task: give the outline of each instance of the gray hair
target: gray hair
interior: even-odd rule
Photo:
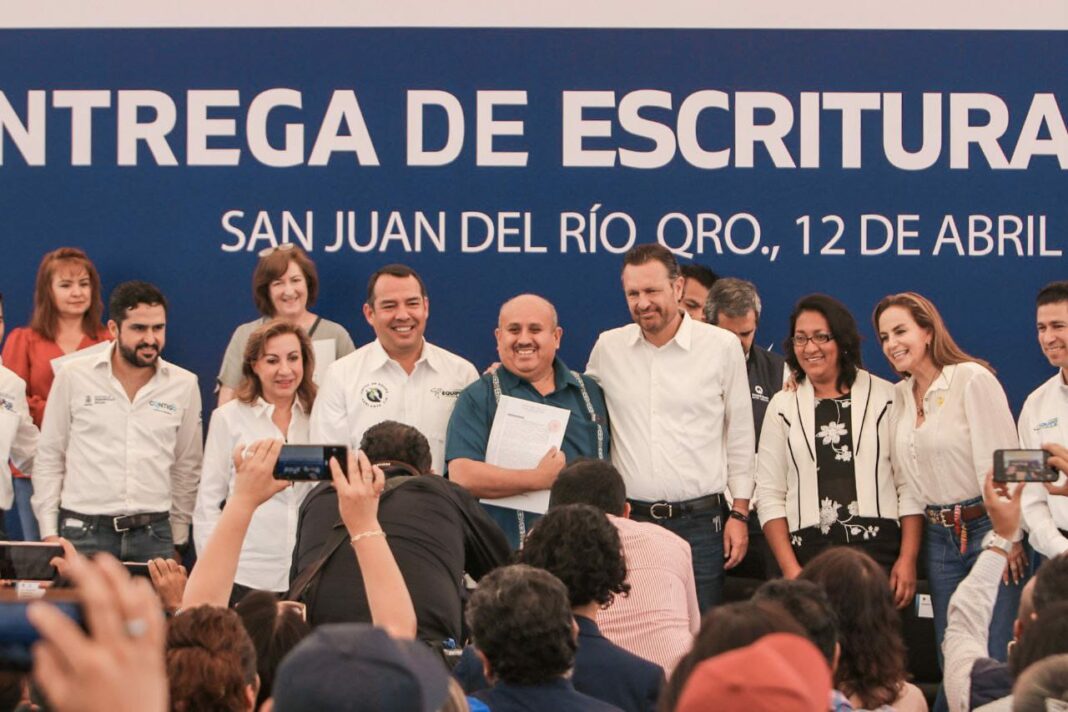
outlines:
[[[1014,685],[1012,709],[1016,712],[1046,712],[1052,710],[1068,708],[1068,654],[1058,654],[1046,658],[1029,666],[1020,676]],[[1056,702],[1061,702],[1065,707],[1058,706]]]
[[[752,310],[758,322],[761,314],[761,301],[754,284],[748,281],[736,278],[722,277],[715,282],[709,292],[704,308],[705,319],[711,324],[717,324],[720,313],[736,318],[745,316]]]

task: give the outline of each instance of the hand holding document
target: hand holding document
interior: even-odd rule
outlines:
[[[536,468],[550,449],[561,447],[570,415],[569,410],[502,395],[499,401],[489,438],[486,456],[486,463],[509,469],[531,469]],[[549,490],[543,490],[497,499],[482,499],[485,503],[507,508],[539,513],[543,513],[548,509]]]

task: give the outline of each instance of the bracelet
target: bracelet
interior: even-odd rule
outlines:
[[[735,509],[731,509],[729,513],[729,517],[740,521],[748,524],[750,518],[747,514]]]
[[[363,539],[378,536],[385,537],[386,533],[381,529],[371,530],[360,533],[351,537],[350,542],[354,544]]]

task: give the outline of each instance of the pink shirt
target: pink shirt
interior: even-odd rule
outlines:
[[[608,515],[620,534],[627,568],[627,582],[632,586],[628,597],[617,596],[608,608],[598,611],[596,622],[605,637],[632,653],[662,666],[669,677],[680,658],[689,651],[700,624],[700,613],[697,602],[690,547],[688,543],[663,527]]]

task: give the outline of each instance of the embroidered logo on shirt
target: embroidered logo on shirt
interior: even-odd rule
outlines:
[[[361,398],[364,404],[370,407],[379,407],[387,401],[388,397],[388,390],[385,385],[376,382],[366,385],[361,392]]]
[[[115,397],[110,395],[86,395],[84,401],[84,406],[103,405],[115,401]]]
[[[764,394],[764,390],[762,386],[756,385],[753,390],[751,396],[753,400],[757,400],[765,402],[769,402],[769,398]]]
[[[178,409],[176,405],[174,404],[156,400],[149,400],[149,407],[158,412],[172,415],[176,414]]]
[[[1041,422],[1034,426],[1033,430],[1037,432],[1043,430],[1056,428],[1058,425],[1059,417],[1055,417]]]
[[[457,399],[461,392],[461,389],[452,390],[448,390],[437,387],[430,389],[430,391],[435,397]]]
[[[10,412],[14,412],[15,408],[13,401],[10,400],[2,395],[0,395],[0,409],[6,410]]]

